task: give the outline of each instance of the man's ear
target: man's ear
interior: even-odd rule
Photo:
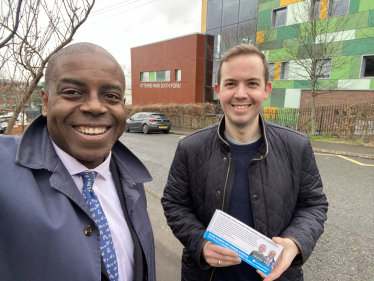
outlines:
[[[218,99],[220,99],[220,88],[218,84],[216,83],[214,86],[214,90],[216,94]]]
[[[265,91],[263,96],[263,100],[269,99],[268,98],[270,94],[272,89],[272,85],[271,82],[268,82],[266,86]]]
[[[42,114],[44,117],[48,117],[47,116],[48,100],[49,96],[48,92],[44,89],[41,90],[42,96]]]

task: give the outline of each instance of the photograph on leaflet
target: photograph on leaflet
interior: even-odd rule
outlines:
[[[277,244],[267,237],[245,224],[220,210],[216,210],[212,218],[204,235],[204,238],[220,246],[233,250],[238,253],[240,259],[241,259],[265,274],[268,275],[273,267],[277,259],[280,255],[283,249],[283,246]]]

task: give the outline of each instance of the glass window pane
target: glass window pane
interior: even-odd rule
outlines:
[[[166,71],[165,72],[165,81],[170,81],[170,70]]]
[[[239,24],[238,29],[238,44],[246,44],[253,45],[255,44],[257,28],[257,24],[256,20],[251,20],[253,21],[244,22]]]
[[[331,59],[327,59],[323,60],[321,59],[316,61],[316,72],[317,76],[319,73],[319,78],[330,78],[331,68]]]
[[[270,76],[269,75],[269,80],[272,80],[270,81],[274,80],[275,63],[274,65],[274,63],[270,63],[268,64],[269,68]]]
[[[363,76],[366,77],[374,77],[374,56],[366,56],[368,57],[364,57],[364,67]]]
[[[286,25],[286,22],[287,8],[281,8],[283,9],[274,10],[273,13],[273,26],[276,27],[282,26]]]
[[[258,14],[259,0],[240,0],[239,18],[239,22],[247,21],[248,20],[256,19]]]
[[[213,70],[212,85],[216,85],[214,84],[218,82],[216,80],[218,65],[219,67],[219,59],[214,59],[213,62]]]
[[[346,14],[348,13],[349,5],[349,0],[329,0],[329,8],[328,6],[329,12],[329,16],[332,17]]]
[[[165,81],[165,71],[157,71],[156,74],[156,81]]]
[[[207,4],[207,30],[213,29],[221,27],[222,9],[222,0],[209,0]]]
[[[289,62],[282,62],[281,67],[281,78],[282,80],[286,80],[288,79],[289,67]]]
[[[141,73],[141,81],[144,82],[149,82],[149,72],[145,72]]]
[[[310,19],[313,20],[318,20],[319,18],[320,13],[321,1],[319,0],[313,0],[314,2],[315,3],[311,5],[311,9],[313,9],[309,12],[311,13],[310,15]]]
[[[221,29],[217,29],[209,31],[208,30],[207,34],[215,36],[214,37],[214,50],[207,49],[211,52],[213,51],[213,58],[220,58],[220,51],[221,33]]]
[[[176,81],[181,81],[181,70],[177,69],[175,72]]]
[[[238,25],[236,24],[234,25],[222,28],[221,37],[221,57],[231,48],[239,44],[238,39],[238,35],[237,37],[238,31],[237,32]]]
[[[222,22],[222,26],[225,26],[233,24],[238,23],[239,9],[239,0],[223,0],[223,11]]]

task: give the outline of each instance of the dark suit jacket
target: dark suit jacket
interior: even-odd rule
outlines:
[[[46,119],[40,116],[31,124],[22,137],[4,136],[0,138],[0,272],[1,280],[54,280],[58,281],[75,280],[85,281],[100,280],[102,276],[99,231],[83,198],[65,167],[57,155],[50,140],[46,125]],[[138,279],[146,276],[148,280],[155,280],[155,260],[153,235],[146,207],[146,199],[143,183],[152,179],[144,165],[121,143],[117,141],[112,150],[111,171],[114,177],[121,204],[135,244],[135,277],[144,266],[148,272]],[[92,236],[85,236],[84,229],[90,224],[96,226]]]

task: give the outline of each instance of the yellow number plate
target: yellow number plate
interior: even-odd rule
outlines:
[[[166,129],[168,127],[166,126],[159,126],[159,129]]]

